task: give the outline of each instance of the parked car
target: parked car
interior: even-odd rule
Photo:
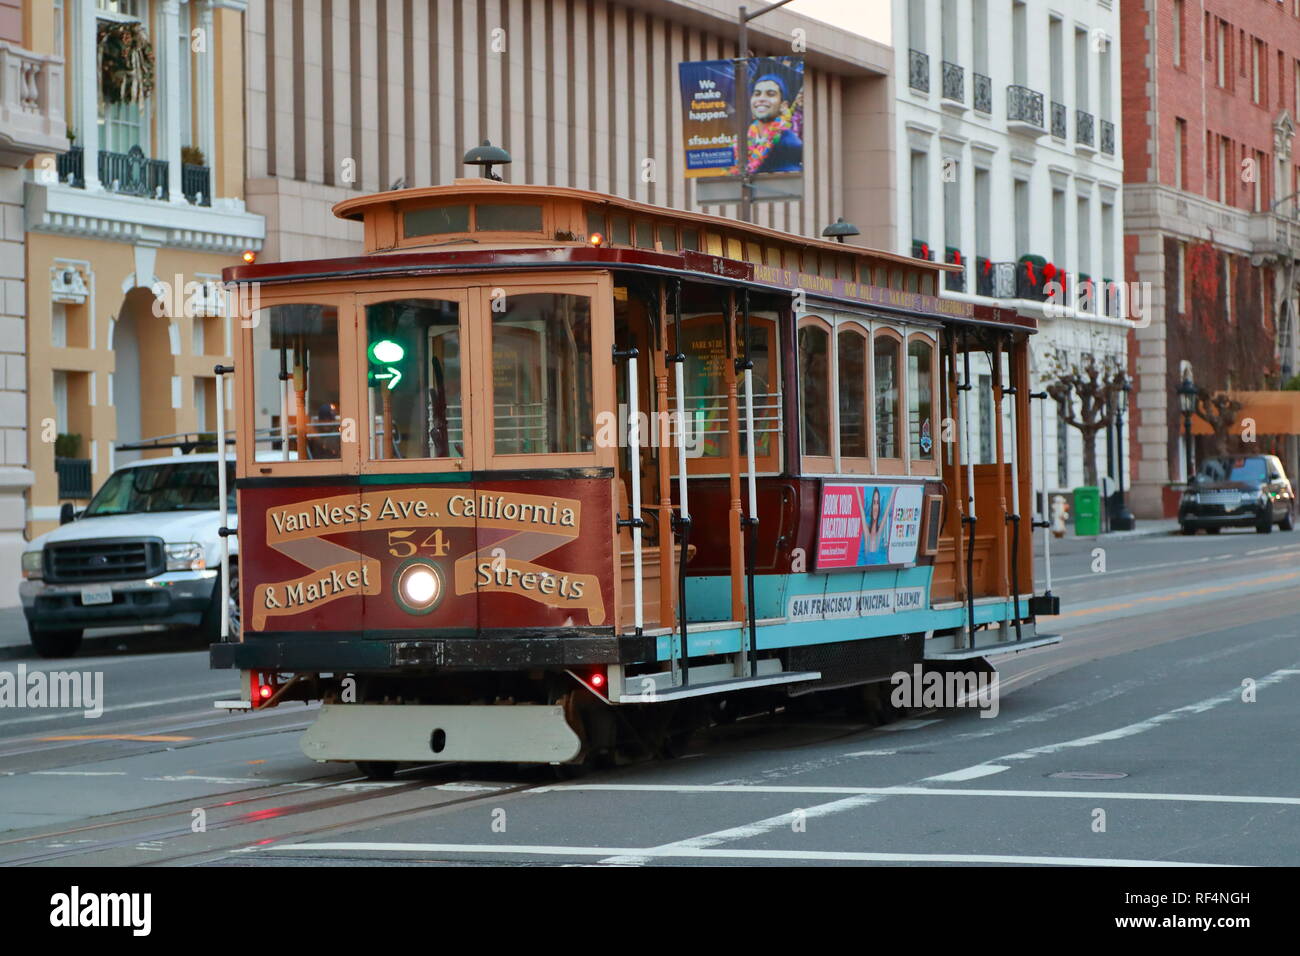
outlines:
[[[201,453],[135,461],[114,471],[78,517],[65,510],[62,527],[31,540],[23,551],[20,596],[33,647],[42,658],[75,654],[86,628],[158,625],[199,629],[209,642],[219,642],[221,625],[220,564],[221,547],[216,453]],[[239,632],[236,538],[231,536],[230,606],[231,634]],[[229,523],[234,527],[234,462],[227,460]]]
[[[1179,509],[1179,523],[1183,534],[1194,534],[1199,527],[1216,534],[1222,527],[1253,526],[1260,533],[1270,533],[1275,524],[1287,532],[1294,527],[1297,503],[1294,490],[1278,457],[1270,455],[1212,457],[1203,461],[1188,490],[1183,494]]]

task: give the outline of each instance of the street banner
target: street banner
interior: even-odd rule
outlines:
[[[854,484],[823,483],[819,515],[816,570],[821,571],[893,566],[915,563],[921,522],[923,487],[915,484]]]
[[[774,173],[795,174],[803,172],[803,61],[801,57],[755,57],[742,62],[744,106],[749,114],[743,158],[737,158],[736,60],[683,62],[678,65],[683,109],[686,178],[711,177],[760,177]]]

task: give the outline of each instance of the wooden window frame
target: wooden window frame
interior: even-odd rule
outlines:
[[[613,347],[613,303],[612,280],[608,273],[567,276],[505,276],[490,285],[476,285],[470,288],[471,314],[479,317],[472,325],[469,355],[492,356],[491,294],[499,288],[508,296],[544,293],[584,295],[590,299],[592,387],[592,450],[588,452],[501,454],[494,451],[495,402],[490,361],[479,361],[472,368],[469,376],[474,412],[479,415],[471,457],[478,467],[489,470],[512,470],[615,466],[618,448],[604,448],[596,441],[598,415],[614,406],[614,364],[606,360]]]
[[[850,316],[839,319],[835,325],[835,365],[837,373],[834,401],[836,416],[835,452],[840,466],[834,470],[839,474],[869,475],[874,473],[872,454],[875,439],[873,391],[873,336],[870,324],[864,318]],[[865,361],[863,377],[864,395],[867,399],[864,411],[867,456],[845,456],[839,443],[838,414],[840,389],[842,385],[838,377],[839,365],[839,336],[844,333],[857,334],[863,339]]]
[[[908,431],[905,426],[907,385],[905,380],[906,366],[906,345],[902,332],[890,325],[875,325],[871,341],[872,391],[870,395],[873,440],[878,438],[876,416],[875,374],[876,342],[881,338],[892,339],[897,347],[895,363],[895,381],[898,394],[895,418],[895,436],[898,453],[897,457],[886,457],[879,454],[878,443],[872,444],[875,473],[881,475],[906,475],[906,454],[904,446]]]
[[[767,325],[768,348],[774,367],[769,370],[769,387],[776,386],[776,391],[781,397],[777,413],[780,426],[771,443],[772,450],[769,455],[755,455],[755,475],[780,475],[786,399],[780,390],[782,370],[777,317],[750,315],[751,330],[760,325]],[[686,459],[688,477],[717,477],[730,475],[729,454],[715,457],[690,457]],[[720,320],[725,328],[726,314],[717,312],[701,312],[682,316],[683,329],[693,322],[708,320]],[[668,412],[676,429],[677,401],[675,379],[671,373],[668,380]],[[738,431],[743,433],[744,407],[740,389],[740,376],[736,374]],[[671,448],[667,459],[671,476],[678,476],[676,450]],[[675,329],[670,325],[668,332],[669,349],[676,352]],[[742,450],[739,456],[742,476],[748,473],[746,458]],[[724,385],[729,382],[734,372],[726,371],[723,379]],[[726,358],[728,370],[735,370],[729,354]]]
[[[357,293],[354,299],[358,347],[355,351],[356,366],[352,371],[363,396],[368,386],[368,359],[369,339],[366,315],[366,306],[392,301],[423,298],[454,302],[458,304],[460,345],[462,356],[478,354],[470,351],[476,328],[482,319],[473,313],[477,300],[474,286],[462,285],[426,286],[416,289],[387,289],[381,292]],[[474,469],[474,424],[481,420],[472,404],[473,392],[471,380],[473,364],[465,360],[461,374],[461,400],[464,455],[458,457],[436,458],[371,458],[369,453],[371,421],[367,401],[364,415],[356,420],[366,420],[366,429],[358,429],[358,445],[363,446],[360,470],[362,474],[403,474],[412,472],[411,463],[419,463],[420,471],[428,473],[468,471]]]
[[[799,446],[801,474],[833,474],[835,470],[835,457],[838,446],[837,355],[834,316],[829,319],[819,314],[811,313],[798,316],[795,330],[796,384],[795,408],[799,427]],[[827,336],[828,367],[827,372],[827,407],[828,426],[827,443],[830,454],[823,456],[806,454],[803,450],[805,446],[805,421],[801,369],[797,359],[799,351],[799,333],[808,326],[820,328]]]
[[[904,430],[908,449],[908,462],[911,475],[918,476],[935,477],[939,476],[939,442],[935,432],[935,424],[939,407],[938,383],[939,375],[937,360],[939,345],[938,331],[918,330],[908,332],[904,361],[906,362],[913,341],[920,341],[929,345],[931,350],[930,375],[930,390],[932,441],[931,457],[928,461],[912,456],[910,450],[910,399],[913,386],[909,378],[907,382],[908,403],[909,407],[905,410],[906,421]]]
[[[261,312],[278,306],[295,305],[315,305],[335,308],[337,317],[339,372],[339,422],[360,420],[356,374],[348,374],[348,364],[344,357],[358,352],[355,302],[351,289],[345,284],[334,283],[315,287],[286,288],[282,291],[272,289],[262,293],[256,312]],[[239,448],[247,451],[236,458],[237,477],[328,476],[355,475],[360,473],[361,442],[340,442],[340,457],[331,459],[257,461],[253,416],[242,410],[237,416],[236,431]],[[237,410],[257,408],[254,338],[255,328],[263,320],[241,312],[238,316],[238,337],[236,347],[237,367],[248,372],[239,375]]]
[[[388,217],[371,215],[375,223],[367,223],[367,233],[372,228],[378,233],[391,228],[391,244],[385,242],[376,235],[376,248],[397,248],[426,247],[433,243],[443,244],[458,241],[483,241],[485,237],[492,241],[508,242],[546,240],[554,236],[557,226],[557,212],[555,203],[546,201],[530,202],[503,198],[499,200],[462,200],[458,202],[438,202],[394,210]],[[405,232],[405,218],[407,214],[426,210],[461,205],[469,206],[468,228],[466,232],[433,233],[406,237]],[[539,231],[507,230],[478,231],[478,206],[512,206],[516,205],[539,206],[541,210],[542,224]]]

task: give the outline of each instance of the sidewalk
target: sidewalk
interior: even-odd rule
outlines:
[[[1177,519],[1137,519],[1134,529],[1130,531],[1114,531],[1102,534],[1096,537],[1103,539],[1119,539],[1132,537],[1175,534],[1179,532],[1179,523]]]

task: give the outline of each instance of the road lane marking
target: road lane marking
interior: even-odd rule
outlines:
[[[187,774],[183,775],[168,775],[156,777],[144,777],[140,779],[149,782],[188,782],[192,781],[219,784],[239,784],[262,783],[268,785],[274,785],[274,781],[259,780],[255,778],[233,778],[193,775]]]
[[[946,788],[915,786],[854,787],[801,785],[613,784],[567,784],[533,789],[532,793],[561,792],[565,790],[631,792],[707,793],[816,795],[937,796],[1110,800],[1300,806],[1300,797],[1286,796],[1235,795],[1120,791],[1023,790],[1001,789]]]
[[[1241,691],[1239,687],[1215,696],[1156,715],[1150,718],[1104,732],[1033,748],[996,758],[1000,760],[1026,760],[1037,756],[1055,754],[1065,750],[1117,740],[1136,735],[1188,715],[1204,713],[1223,704],[1240,699]],[[1255,682],[1256,689],[1269,686],[1296,674],[1295,670],[1287,668],[1275,671]]]
[[[942,718],[935,718],[926,720],[920,719],[911,719],[883,725],[875,729],[879,731],[894,732],[916,730],[934,724],[941,722]]]
[[[221,693],[208,692],[208,693],[133,703],[104,708],[102,713],[106,714],[138,709],[199,700],[215,700]],[[78,716],[79,712],[74,710],[70,712],[58,713],[12,719],[4,720],[4,726],[55,720]]]
[[[1249,556],[1277,551],[1282,549],[1282,545],[1271,547],[1256,549],[1245,552],[1245,554]]]
[[[604,858],[600,862],[607,865],[642,865],[667,851],[706,851],[724,843],[754,838],[779,829],[791,828],[798,818],[793,810],[769,818],[653,847],[646,853],[617,855]],[[824,817],[874,803],[880,798],[872,795],[857,794],[809,808],[797,810],[803,820]]]
[[[942,863],[1130,867],[1217,867],[1231,865],[1180,861],[1015,855],[892,853],[879,852],[751,850],[684,847],[642,848],[617,847],[412,843],[347,842],[276,844],[242,852],[288,851],[386,852],[401,853],[452,853],[545,856],[594,856],[618,858],[672,858],[778,860],[817,862],[863,862]]]
[[[1244,581],[1230,584],[1216,585],[1184,590],[1165,595],[1148,596],[1128,601],[1074,610],[1049,618],[1054,621],[1128,609],[1147,604],[1166,603],[1192,597],[1236,590]],[[1247,579],[1252,586],[1284,582],[1300,578],[1300,570],[1261,578]]]
[[[980,764],[946,773],[924,778],[926,782],[958,782],[988,776],[1008,770],[1008,765]]]
[[[849,757],[882,756],[892,756],[897,754],[898,750],[863,750],[844,754],[844,756]]]
[[[126,771],[58,771],[49,770],[45,771],[33,771],[30,775],[83,776],[122,776],[126,775]]]
[[[190,741],[195,738],[189,736],[163,735],[102,734],[101,734],[96,735],[62,735],[36,738],[40,742],[63,741],[75,741],[108,740],[146,742],[181,742]]]

